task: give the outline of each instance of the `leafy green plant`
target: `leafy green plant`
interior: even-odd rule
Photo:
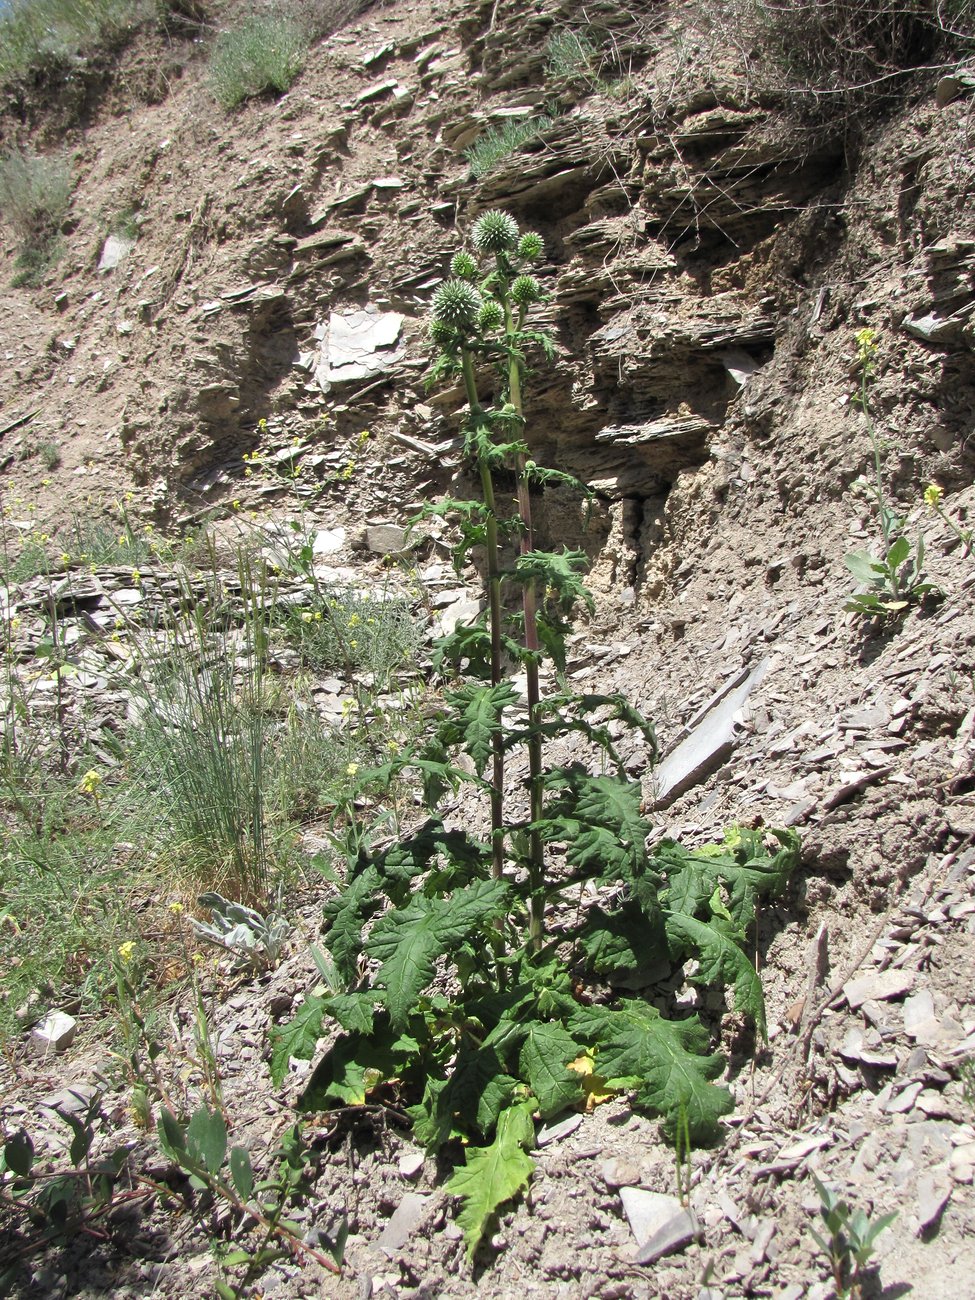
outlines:
[[[875,618],[890,618],[899,616],[913,603],[942,594],[936,585],[926,580],[923,567],[925,554],[924,539],[920,536],[914,549],[904,530],[905,521],[890,507],[883,480],[880,439],[870,410],[868,389],[875,372],[877,345],[874,331],[865,328],[856,335],[860,376],[860,388],[857,400],[865,418],[873,452],[874,480],[862,482],[862,487],[876,509],[881,533],[881,553],[878,558],[868,550],[847,553],[843,562],[864,589],[851,596],[844,607],[848,611]]]
[[[381,1086],[409,1111],[418,1140],[433,1152],[459,1140],[467,1144],[463,1163],[446,1186],[463,1201],[460,1219],[471,1258],[500,1206],[524,1189],[531,1175],[535,1116],[546,1118],[599,1093],[626,1092],[690,1144],[712,1140],[733,1100],[715,1081],[723,1066],[697,1016],[673,1022],[640,998],[615,997],[606,986],[641,987],[694,957],[697,983],[733,986],[736,1009],[765,1030],[761,985],[747,950],[757,900],[782,890],[799,854],[795,833],[735,831],[720,845],[693,853],[668,840],[649,853],[639,783],[628,778],[613,739],[619,726],[636,728],[654,752],[654,729],[621,695],[575,695],[565,683],[565,641],[574,604],[591,600],[581,582],[582,554],[535,549],[531,497],[544,485],[579,486],[565,474],[536,464],[524,439],[522,388],[529,350],[548,352],[547,341],[526,322],[542,291],[530,268],[542,243],[502,212],[490,212],[475,223],[472,252],[459,252],[434,300],[431,336],[439,352],[432,379],[460,376],[467,399],[463,448],[481,496],[433,507],[460,520],[457,560],[483,550],[488,612],[438,642],[436,659],[446,680],[442,708],[420,737],[359,778],[376,786],[411,773],[427,808],[420,826],[384,839],[385,813],[365,825],[351,802],[334,838],[345,857],[344,887],[325,907],[324,993],[308,996],[293,1021],[272,1032],[271,1076],[281,1083],[292,1056],[311,1060],[327,1017],[343,1031],[315,1068],[301,1102],[312,1109],[361,1104]],[[437,810],[444,795],[465,790],[463,827],[449,824]],[[505,770],[510,756],[527,755],[527,776],[514,791]],[[515,485],[517,512],[502,514],[496,479]],[[504,671],[506,661],[522,668],[527,684],[524,702]],[[559,740],[574,758],[545,764],[546,749]],[[538,669],[547,659],[557,684],[543,696]]]
[[[69,1149],[70,1170],[42,1171],[37,1167],[34,1142],[23,1127],[6,1138],[0,1153],[0,1203],[25,1216],[38,1234],[34,1244],[38,1246],[47,1241],[67,1239],[80,1227],[102,1214],[113,1205],[116,1181],[128,1157],[128,1149],[123,1146],[93,1160],[92,1151],[96,1133],[105,1121],[99,1093],[85,1094],[77,1092],[77,1107],[62,1107],[56,1112],[72,1133]]]
[[[228,1149],[227,1126],[222,1112],[201,1104],[185,1125],[164,1107],[160,1112],[158,1126],[159,1141],[166,1154],[187,1173],[193,1190],[232,1210],[240,1223],[252,1224],[253,1244],[246,1248],[240,1245],[220,1245],[217,1252],[224,1272],[242,1267],[245,1273],[233,1284],[223,1280],[216,1283],[216,1293],[225,1300],[236,1300],[267,1267],[281,1257],[290,1255],[312,1259],[333,1274],[339,1273],[349,1227],[343,1215],[327,1246],[331,1255],[324,1255],[303,1240],[303,1229],[285,1215],[307,1192],[307,1169],[314,1156],[303,1141],[299,1124],[287,1129],[272,1157],[273,1171],[267,1178],[259,1178],[247,1149],[238,1145]],[[210,1220],[205,1202],[196,1202],[197,1217],[206,1225]],[[223,1236],[214,1222],[208,1231],[216,1246]]]
[[[884,1230],[896,1220],[897,1213],[890,1213],[872,1221],[861,1208],[854,1211],[833,1189],[826,1186],[814,1175],[814,1180],[821,1202],[820,1213],[823,1223],[823,1233],[811,1228],[810,1232],[821,1249],[827,1254],[838,1295],[859,1300],[863,1279],[863,1272],[873,1254],[876,1241]]]
[[[307,51],[307,38],[302,28],[288,17],[271,13],[249,15],[237,26],[221,34],[216,41],[210,61],[210,82],[216,98],[225,109],[233,109],[247,99],[270,93],[281,94],[288,90],[300,73]]]
[[[472,176],[479,180],[491,173],[500,163],[531,141],[552,124],[553,119],[549,115],[542,114],[531,118],[519,120],[510,119],[499,125],[488,129],[464,152]]]
[[[284,945],[292,931],[292,925],[283,917],[274,913],[264,916],[252,909],[230,901],[214,891],[199,896],[198,904],[209,909],[213,918],[212,925],[190,917],[190,925],[197,934],[233,955],[241,968],[256,972],[272,968],[279,959]]]

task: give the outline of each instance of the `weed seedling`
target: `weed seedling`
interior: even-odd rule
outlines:
[[[872,1222],[861,1209],[854,1210],[834,1191],[814,1176],[814,1180],[821,1202],[820,1213],[823,1223],[823,1233],[811,1228],[811,1234],[828,1257],[838,1296],[860,1300],[863,1272],[873,1254],[875,1242],[882,1232],[896,1220],[896,1213],[889,1213]]]

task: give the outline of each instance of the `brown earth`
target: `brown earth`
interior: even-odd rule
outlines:
[[[702,1007],[721,1036],[737,1106],[720,1149],[695,1155],[693,1199],[704,1239],[649,1268],[638,1266],[619,1186],[675,1194],[674,1158],[652,1123],[611,1102],[540,1152],[530,1198],[507,1212],[473,1277],[436,1162],[401,1173],[410,1135],[377,1109],[327,1122],[329,1144],[308,1226],[346,1211],[352,1224],[342,1280],[285,1261],[267,1272],[264,1295],[668,1298],[832,1295],[827,1265],[808,1233],[818,1208],[813,1172],[869,1212],[899,1214],[880,1242],[867,1294],[928,1300],[971,1294],[975,1124],[961,1066],[975,1051],[975,860],[973,560],[921,502],[927,482],[942,484],[950,516],[972,518],[975,262],[971,96],[940,105],[929,74],[853,133],[804,133],[757,93],[684,6],[586,9],[631,78],[622,94],[584,86],[539,141],[476,184],[460,152],[501,109],[546,105],[545,34],[577,17],[574,5],[426,4],[379,7],[317,45],[292,91],[225,116],[213,103],[192,41],[129,50],[83,126],[56,124],[78,170],[62,258],[38,289],[0,289],[0,425],[35,414],[3,437],[4,490],[58,540],[74,511],[97,512],[132,490],[132,508],[164,528],[232,505],[275,518],[283,506],[243,475],[242,454],[303,439],[339,458],[362,428],[372,431],[353,482],[327,489],[307,506],[323,527],[405,522],[412,504],[446,491],[453,477],[454,398],[424,393],[425,315],[431,291],[476,212],[500,205],[543,234],[558,364],[532,382],[528,429],[539,458],[595,484],[599,505],[589,529],[567,497],[548,493],[540,504],[546,540],[588,548],[598,613],[578,628],[569,669],[578,682],[624,692],[656,722],[666,752],[721,687],[762,664],[765,672],[734,720],[734,741],[685,793],[655,811],[656,834],[703,841],[733,822],[799,828],[804,864],[788,898],[764,915],[758,949],[769,1004],[770,1044],[756,1047],[741,1021],[705,994]],[[926,535],[929,573],[946,598],[878,631],[842,608],[854,585],[842,557],[876,538],[872,509],[850,486],[872,466],[864,421],[856,406],[856,330],[875,329],[880,350],[873,399],[889,480],[911,536]],[[202,1295],[214,1270],[204,1237],[164,1216],[25,1260],[11,1295]],[[288,1125],[301,1071],[274,1091],[263,1058],[272,1009],[300,996],[317,978],[302,944],[268,979],[236,987],[215,1018],[235,1139],[261,1151]],[[404,348],[386,373],[326,392],[296,362],[330,313],[371,305],[402,314]],[[37,1099],[106,1065],[95,1024],[66,1056],[40,1065],[15,1046],[5,1066],[4,1121],[40,1123]],[[114,272],[95,271],[110,222],[134,208],[140,237]],[[113,1117],[144,1163],[160,1162],[118,1095]],[[407,1192],[416,1218],[394,1246],[379,1236]],[[893,997],[878,985],[861,1000],[851,981],[893,970],[905,976]],[[46,472],[28,452],[41,440],[58,444],[63,464]],[[352,546],[335,559],[367,574],[380,568]],[[315,899],[303,899],[304,931],[315,936]],[[34,136],[49,145],[55,128],[42,115]],[[7,142],[27,135],[0,118]],[[178,1010],[173,1033],[192,1035]]]

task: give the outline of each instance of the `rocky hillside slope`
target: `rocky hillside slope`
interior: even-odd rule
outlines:
[[[346,529],[341,564],[362,565],[366,527],[403,524],[417,503],[447,493],[459,473],[455,392],[426,392],[428,300],[476,214],[501,206],[544,237],[545,318],[559,353],[530,383],[527,434],[538,458],[588,481],[598,495],[591,520],[568,494],[547,490],[538,502],[543,540],[587,549],[598,612],[577,629],[569,669],[576,681],[624,691],[657,722],[666,763],[641,775],[659,833],[694,840],[735,821],[800,829],[804,869],[792,895],[764,918],[759,956],[769,988],[771,1040],[751,1064],[751,1043],[727,1032],[737,1106],[725,1146],[694,1158],[700,1241],[649,1268],[634,1264],[639,1192],[673,1193],[672,1157],[649,1123],[606,1108],[542,1151],[533,1198],[504,1217],[490,1262],[472,1282],[435,1168],[399,1173],[404,1137],[387,1133],[362,1168],[335,1168],[326,1194],[356,1206],[348,1280],[322,1283],[330,1295],[641,1297],[829,1296],[828,1271],[807,1230],[819,1203],[810,1173],[844,1187],[857,1205],[899,1215],[877,1253],[884,1296],[966,1294],[975,1260],[971,1234],[975,1132],[968,1061],[975,1057],[975,629],[972,556],[922,498],[932,481],[962,530],[975,510],[975,237],[971,84],[951,61],[905,80],[892,100],[830,119],[804,113],[756,72],[760,51],[728,41],[725,6],[517,3],[397,3],[372,8],[316,45],[292,90],[225,114],[213,104],[197,37],[122,52],[112,81],[71,121],[47,111],[0,117],[3,143],[70,149],[76,178],[60,259],[35,288],[10,288],[14,246],[6,245],[0,299],[0,420],[5,494],[28,499],[54,538],[72,509],[95,512],[131,489],[135,507],[160,529],[250,509],[271,520],[280,506],[247,476],[244,454],[303,454],[306,474],[331,484],[309,504],[322,528]],[[871,395],[887,486],[944,597],[879,626],[843,609],[856,585],[842,557],[878,541],[877,512],[857,482],[874,471],[872,446],[857,402],[859,330],[874,330],[877,351]],[[499,123],[545,114],[537,134],[475,181],[463,152]],[[562,29],[585,30],[598,54],[567,77],[552,73],[546,41]],[[122,1294],[190,1294],[186,1260],[127,1276]],[[306,987],[311,965],[294,956],[261,998]],[[369,429],[355,476],[339,482],[347,442]],[[253,1080],[241,1081],[241,1114],[259,1123]],[[46,470],[31,448],[53,442],[61,464]],[[278,1295],[307,1294],[300,1279],[281,1273]],[[105,239],[124,212],[131,232],[106,250]],[[391,1212],[407,1203],[399,1232],[379,1240]],[[255,1027],[237,1006],[223,1026]]]

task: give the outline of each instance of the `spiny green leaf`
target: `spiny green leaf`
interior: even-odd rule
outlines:
[[[632,1000],[618,1010],[603,1008],[580,1008],[569,1023],[570,1033],[594,1046],[597,1071],[606,1079],[608,1088],[619,1090],[635,1089],[636,1102],[665,1117],[666,1127],[672,1134],[678,1122],[686,1120],[690,1141],[704,1144],[717,1138],[719,1117],[733,1109],[733,1100],[727,1089],[709,1082],[721,1073],[724,1063],[720,1055],[707,1055],[708,1036],[696,1017],[677,1022],[666,1021],[653,1006]]]
[[[301,1060],[309,1060],[313,1057],[320,1036],[323,1016],[326,1000],[310,994],[299,1007],[290,1021],[285,1024],[273,1026],[270,1032],[271,1051],[270,1070],[272,1081],[276,1087],[281,1085],[286,1075],[290,1058],[294,1057]]]
[[[666,939],[659,907],[650,915],[634,901],[627,901],[620,909],[608,912],[599,908],[591,909],[580,931],[580,942],[591,969],[600,974],[612,973],[634,975],[642,972],[648,984],[654,978],[662,978],[670,971]],[[651,891],[651,898],[655,902],[655,894]]]
[[[564,548],[562,552],[554,553],[535,550],[519,556],[513,571],[515,578],[524,585],[532,584],[551,594],[565,609],[577,601],[581,602],[590,613],[595,609],[593,598],[579,575],[588,568],[588,559],[583,551]]]
[[[371,990],[351,993],[334,995],[324,1002],[324,1009],[337,1020],[343,1029],[349,1032],[363,1034],[371,1033],[375,1014],[377,994]]]
[[[347,1105],[363,1105],[371,1092],[383,1082],[397,1078],[416,1046],[415,1042],[404,1042],[385,1014],[378,1013],[370,1037],[343,1034],[317,1065],[299,1099],[299,1107],[304,1110],[325,1110],[337,1102]]]
[[[374,982],[387,990],[387,1003],[393,1024],[403,1027],[419,995],[434,978],[436,959],[463,941],[472,930],[490,921],[504,910],[509,896],[509,889],[502,881],[487,880],[476,882],[446,898],[415,897],[408,907],[389,912],[376,924],[366,944],[366,951],[381,963]]]
[[[500,732],[503,709],[512,707],[518,703],[518,693],[508,680],[492,686],[466,685],[457,690],[446,693],[448,702],[456,711],[455,717],[450,720],[450,740],[460,744],[473,760],[478,775],[482,774],[493,753],[494,737]]]
[[[715,986],[734,984],[736,1010],[752,1017],[762,1037],[767,1035],[764,1000],[761,981],[753,965],[742,948],[740,932],[718,916],[707,922],[675,912],[666,918],[667,937],[679,950],[678,961],[683,955],[692,953],[699,959],[699,970],[692,978],[694,983]]]
[[[486,1135],[494,1129],[501,1112],[510,1102],[518,1081],[505,1072],[503,1060],[491,1045],[478,1046],[466,1039],[461,1042],[448,1084],[439,1097],[440,1106],[451,1120],[464,1132],[474,1130]]]
[[[203,1164],[211,1175],[215,1175],[223,1164],[227,1148],[227,1135],[226,1126],[222,1113],[218,1110],[212,1111],[203,1103],[192,1115],[187,1130],[187,1148],[191,1157],[199,1163]]]
[[[520,1055],[520,1067],[536,1099],[539,1112],[546,1118],[580,1101],[582,1094],[581,1080],[578,1074],[567,1069],[567,1064],[578,1057],[582,1048],[560,1024],[535,1021],[529,1024]]]
[[[328,901],[323,908],[323,921],[328,927],[325,943],[334,960],[339,973],[347,980],[354,978],[359,955],[362,949],[362,932],[364,923],[377,911],[381,901],[379,892],[380,876],[377,869],[370,865],[353,877],[335,900]]]
[[[464,1231],[468,1260],[471,1261],[494,1215],[499,1207],[525,1190],[535,1167],[523,1148],[534,1142],[531,1103],[525,1103],[501,1113],[495,1139],[488,1147],[470,1148],[466,1151],[465,1166],[455,1172],[444,1190],[461,1198],[463,1205],[457,1221]]]

